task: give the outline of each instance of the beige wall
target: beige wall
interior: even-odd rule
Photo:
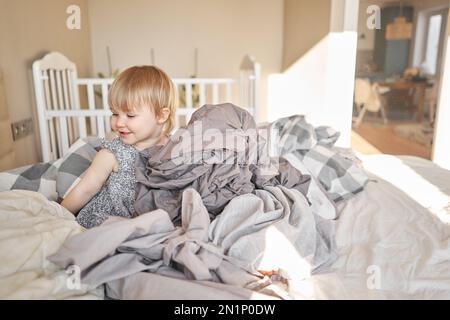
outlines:
[[[9,110],[7,104],[2,71],[0,68],[0,134],[1,138],[0,149],[0,171],[7,170],[13,168],[15,164],[15,154],[13,146],[13,139],[10,125]]]
[[[302,54],[282,74],[272,75],[269,79],[268,121],[272,121],[278,118],[298,114],[304,115],[309,123],[317,126],[322,125],[330,126],[341,133],[337,145],[343,147],[350,147],[351,119],[352,111],[357,39],[358,0],[335,0],[326,2],[332,6],[327,10],[329,17],[327,21],[323,16],[323,12],[316,10],[316,17],[308,17],[318,25],[329,26],[324,36],[317,34],[317,40],[308,39],[309,44],[304,46]],[[306,41],[302,36],[305,32],[303,28],[298,34],[298,41]],[[298,19],[302,19],[302,10],[300,10]],[[308,8],[308,13],[312,14],[313,10]],[[301,4],[307,1],[299,0]],[[308,29],[314,29],[311,25]]]
[[[284,20],[283,43],[283,70],[286,69],[327,35],[330,29],[330,20],[331,4],[330,0],[284,0]]]
[[[11,122],[17,121],[31,117],[35,118],[34,113],[35,104],[32,83],[31,65],[34,60],[41,57],[49,51],[60,51],[77,64],[79,76],[89,76],[91,68],[90,30],[87,9],[87,0],[0,0],[0,68],[3,72],[6,97]],[[34,134],[15,141],[14,146],[16,157],[15,167],[37,162],[40,154],[39,148],[37,123],[34,119],[35,123]],[[69,30],[66,26],[66,20],[68,16],[66,9],[70,4],[79,5],[81,10],[81,30]]]
[[[161,67],[172,77],[190,77],[194,72],[194,56],[195,48],[199,49],[198,77],[237,77],[241,61],[245,54],[252,54],[262,66],[262,91],[261,98],[263,106],[262,115],[265,116],[266,92],[266,81],[268,73],[279,72],[281,67],[283,31],[283,0],[140,0],[129,2],[121,0],[88,0],[92,34],[93,67],[95,72],[108,72],[106,46],[110,47],[113,69],[123,69],[131,65],[151,63],[150,52],[153,47],[155,54],[155,64]]]

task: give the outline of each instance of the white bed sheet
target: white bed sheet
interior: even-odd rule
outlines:
[[[338,260],[334,263],[332,272],[313,276],[303,280],[290,280],[288,296],[299,299],[450,299],[450,227],[448,220],[450,213],[450,172],[440,168],[429,161],[411,157],[378,156],[360,156],[366,169],[371,172],[372,181],[366,186],[365,190],[346,202],[341,208],[336,228],[336,239],[338,247]],[[102,293],[84,288],[77,290],[67,290],[67,274],[48,262],[45,257],[55,252],[69,236],[82,231],[71,215],[39,194],[27,191],[11,191],[0,194],[0,254],[1,258],[0,273],[0,297],[16,299],[40,298],[101,299]]]
[[[95,289],[91,290],[84,285],[77,286],[76,274],[61,269],[46,259],[49,255],[54,254],[69,237],[83,231],[82,227],[76,222],[74,216],[64,208],[54,202],[48,200],[40,193],[22,190],[0,192],[0,299],[99,299],[103,297],[103,291]]]
[[[371,174],[371,178],[376,181],[369,182],[365,190],[344,204],[336,228],[336,239],[338,247],[338,259],[333,266],[333,272],[314,276],[309,279],[292,285],[296,298],[317,299],[450,299],[450,226],[448,222],[450,214],[450,171],[441,168],[427,160],[414,157],[397,157],[384,155],[361,156],[364,166]]]

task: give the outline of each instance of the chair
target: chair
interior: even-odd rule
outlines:
[[[358,115],[352,119],[355,121],[354,127],[358,127],[361,123],[365,114],[367,111],[376,113],[381,111],[382,117],[385,125],[387,122],[386,112],[384,106],[384,97],[381,96],[390,90],[390,89],[384,87],[380,87],[378,83],[371,84],[369,79],[356,78],[355,82],[354,101],[358,110]]]

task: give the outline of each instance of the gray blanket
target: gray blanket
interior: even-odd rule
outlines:
[[[263,293],[272,292],[270,279],[261,275],[256,269],[262,266],[282,269],[286,278],[295,279],[308,276],[310,271],[318,271],[333,262],[335,258],[334,221],[326,220],[312,213],[305,197],[295,189],[268,186],[263,190],[256,190],[254,194],[241,195],[230,201],[214,221],[210,221],[209,214],[198,192],[188,187],[182,194],[181,225],[175,226],[167,212],[160,209],[129,219],[111,217],[100,226],[86,231],[71,238],[49,260],[64,268],[74,265],[80,267],[83,284],[94,286],[106,284],[106,294],[112,298],[128,299],[189,298],[208,298],[207,291],[202,295],[200,291],[213,282],[229,285],[220,287],[223,293],[209,298],[231,298],[238,287]],[[182,280],[184,294],[173,290],[173,284],[166,287],[161,283],[173,282],[177,279]],[[130,285],[136,283],[136,277],[140,279],[140,286]],[[149,272],[162,277],[145,276]],[[310,266],[302,275],[305,266]]]
[[[136,176],[137,182],[135,209],[139,215],[163,207],[175,223],[180,223],[181,193],[188,188],[193,188],[198,191],[212,219],[219,213],[230,200],[239,195],[252,193],[256,188],[260,189],[266,186],[275,186],[280,184],[290,188],[294,188],[306,195],[310,179],[310,175],[304,175],[287,161],[278,157],[270,157],[265,138],[259,134],[254,119],[248,111],[229,103],[218,105],[204,105],[193,114],[187,126],[176,131],[165,146],[155,146],[141,152],[136,165]]]
[[[245,297],[252,289],[264,293],[271,292],[269,279],[256,272],[256,268],[271,269],[280,268],[288,279],[306,278],[310,273],[323,271],[334,259],[334,221],[336,210],[334,203],[345,199],[362,190],[367,179],[363,171],[331,147],[338,136],[331,128],[312,128],[300,115],[281,119],[265,127],[260,125],[257,135],[248,134],[243,128],[255,129],[253,119],[232,105],[224,105],[232,111],[228,119],[218,112],[218,106],[203,108],[200,112],[212,111],[214,122],[226,129],[232,129],[231,138],[237,142],[230,148],[224,140],[211,139],[198,146],[192,138],[190,151],[177,149],[176,139],[162,149],[150,149],[140,168],[144,187],[138,195],[142,205],[142,216],[129,220],[111,218],[99,227],[92,229],[69,240],[51,260],[64,268],[74,263],[81,268],[83,281],[94,286],[105,283],[109,298],[189,298],[188,294],[173,290],[180,283],[187,292],[192,289],[192,298],[207,298],[212,289],[218,298]],[[86,151],[86,165],[97,151],[92,143],[79,140],[80,145],[59,162],[56,171],[50,164],[36,175],[27,173],[35,172],[33,167],[15,172],[2,173],[13,185],[23,177],[37,182],[36,186],[41,190],[44,175],[49,172],[53,190],[57,173],[72,177],[70,182],[82,174],[67,165],[77,158],[82,149]],[[156,197],[146,197],[149,186],[144,183],[151,176],[152,187],[162,191],[173,183],[177,186],[176,197],[168,193],[165,201],[162,192]],[[225,172],[215,171],[217,164],[224,165]],[[256,154],[256,162],[246,162],[241,160],[253,159]],[[197,117],[203,118],[208,115],[198,112]],[[191,137],[197,132],[193,129],[187,136]],[[221,289],[228,291],[228,295],[221,295]],[[245,146],[241,150],[233,146]]]
[[[358,167],[354,156],[349,156],[350,150],[340,150],[332,146],[337,139],[339,133],[328,127],[321,127],[315,128],[304,120],[304,116],[296,115],[280,119],[272,123],[260,124],[258,128],[259,145],[267,149],[271,158],[281,160],[274,164],[281,169],[272,181],[275,185],[279,184],[291,187],[295,185],[295,181],[304,182],[297,184],[302,192],[307,186],[307,197],[311,204],[313,212],[327,219],[333,219],[337,217],[335,202],[347,199],[363,189],[368,180],[367,176],[362,169]],[[52,162],[35,164],[0,173],[0,191],[19,189],[35,191],[45,195],[49,200],[59,201],[67,192],[83,175],[100,147],[100,140],[97,136],[76,140],[64,157]],[[230,184],[225,188],[221,188],[217,181],[227,181],[228,175],[222,180],[220,176],[209,179],[215,182],[214,187],[220,190],[225,204],[234,194],[230,185],[236,189],[238,183]],[[153,199],[154,203],[144,204],[140,211],[145,212],[145,205],[149,209],[156,208],[171,201],[178,209],[180,194],[177,190],[178,199],[170,198],[171,194],[167,192],[167,200]],[[161,165],[162,183],[167,183],[164,175],[168,173]],[[157,172],[152,170],[152,178],[158,188]],[[214,192],[208,197],[202,198],[211,202],[214,207]],[[251,184],[247,183],[238,191],[244,193],[246,187],[253,188]],[[141,161],[141,172],[145,173],[145,161]],[[143,187],[142,191],[145,196],[147,188]],[[312,178],[307,184],[308,174]],[[180,177],[176,176],[177,184]],[[264,168],[271,169],[266,164]],[[150,196],[146,201],[151,202]],[[268,176],[259,175],[264,178]]]
[[[320,187],[324,188],[327,195],[336,203],[345,200],[362,191],[365,185],[369,180],[363,169],[357,165],[356,157],[351,150],[335,148],[334,145],[339,136],[338,132],[329,127],[324,126],[314,127],[305,120],[304,116],[298,115],[294,115],[289,117],[281,118],[266,126],[269,131],[271,155],[283,156],[292,164],[303,173],[309,174],[320,183]]]

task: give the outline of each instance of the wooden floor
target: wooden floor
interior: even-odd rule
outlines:
[[[370,122],[362,122],[358,128],[354,128],[352,132],[352,147],[363,154],[378,154],[380,153],[398,155],[413,155],[427,159],[431,159],[431,149],[423,145],[395,135],[393,129],[397,123],[390,122],[386,125],[369,123]]]

